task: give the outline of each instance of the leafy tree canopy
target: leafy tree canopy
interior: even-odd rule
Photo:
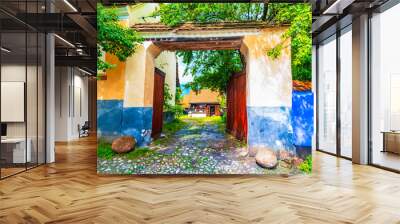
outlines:
[[[311,80],[311,10],[309,4],[302,4],[254,3],[250,4],[242,3],[223,4],[217,3],[212,4],[208,3],[175,3],[171,4],[162,4],[157,14],[166,25],[175,26],[185,22],[210,22],[233,21],[267,21],[279,24],[283,24],[290,23],[291,25],[287,32],[284,34],[284,38],[291,38],[292,60],[292,65],[293,79],[300,80]],[[178,55],[183,56],[184,62],[188,67],[184,74],[189,73],[194,76],[194,81],[188,85],[196,90],[203,88],[208,88],[222,92],[225,92],[227,83],[231,74],[238,71],[243,67],[240,58],[240,52],[232,50],[214,50],[210,51],[187,51],[179,52]],[[276,48],[266,53],[271,57],[279,57],[282,49],[290,46],[284,46],[280,43]]]
[[[234,73],[242,70],[242,65],[240,53],[238,51],[228,50],[209,50],[205,51],[184,51],[178,52],[178,55],[182,57],[183,61],[187,66],[184,75],[186,75],[190,72],[193,77],[193,81],[186,85],[195,91],[198,91],[205,88],[210,89],[214,91],[225,92],[229,79],[230,75]]]
[[[131,55],[135,52],[135,47],[143,41],[139,34],[132,29],[124,27],[120,23],[118,17],[118,9],[114,7],[104,7],[101,3],[97,3],[97,28],[98,32],[97,39],[97,51],[98,55],[97,66],[99,71],[104,71],[113,67],[113,65],[104,61],[102,58],[104,52],[110,53],[116,56],[120,61],[124,61]]]

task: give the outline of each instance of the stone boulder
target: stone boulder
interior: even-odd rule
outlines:
[[[114,152],[119,153],[125,153],[130,151],[134,148],[136,144],[136,140],[133,137],[129,136],[122,136],[124,137],[120,137],[113,140],[111,147]]]
[[[277,155],[276,154],[273,150],[266,148],[259,148],[255,157],[256,163],[263,168],[272,169],[276,167],[278,163]]]

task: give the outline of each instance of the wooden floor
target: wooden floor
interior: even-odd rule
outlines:
[[[400,155],[398,154],[393,153],[389,152],[382,152],[378,150],[375,150],[373,156],[373,163],[378,165],[386,167],[397,170],[400,170]]]
[[[314,153],[314,174],[310,176],[279,177],[275,176],[225,176],[145,177],[135,176],[99,177],[96,173],[96,150],[94,138],[69,144],[57,145],[57,163],[37,168],[0,181],[0,223],[173,223],[335,223],[400,223],[400,175],[372,167],[353,165],[348,161],[321,153]]]

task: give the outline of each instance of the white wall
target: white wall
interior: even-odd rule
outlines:
[[[156,67],[166,73],[165,82],[169,86],[170,90],[170,94],[172,94],[172,98],[169,103],[172,105],[176,104],[175,103],[176,83],[177,70],[176,65],[177,67],[177,61],[175,52],[168,51],[164,51],[160,53],[160,55],[155,59]]]
[[[44,133],[45,135],[44,126],[44,84],[44,75],[41,67],[22,64],[3,64],[1,67],[1,82],[24,82],[26,86],[26,105],[21,108],[21,112],[26,114],[26,120],[21,122],[6,122],[7,126],[7,138],[25,138],[25,134],[29,140],[30,148],[31,148],[32,162],[36,162],[37,157],[40,163],[44,163]],[[11,110],[11,108],[4,107],[0,110]],[[20,93],[24,95],[24,92]],[[2,96],[3,98],[8,96]],[[38,152],[39,156],[36,156]]]
[[[78,139],[78,124],[83,125],[85,121],[88,121],[88,78],[81,72],[78,69],[70,67],[56,67],[56,76],[55,107],[55,125],[56,129],[55,138],[56,141],[68,141]]]

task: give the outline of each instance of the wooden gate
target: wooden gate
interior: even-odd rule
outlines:
[[[165,73],[160,70],[156,68],[154,74],[154,79],[153,106],[152,127],[152,135],[150,135],[154,138],[158,138],[160,135],[162,131],[163,121],[163,111],[164,93]]]
[[[246,96],[246,74],[244,70],[242,72],[232,75],[230,79],[228,84],[227,95],[227,131],[237,138],[237,139],[247,141],[247,119]]]

